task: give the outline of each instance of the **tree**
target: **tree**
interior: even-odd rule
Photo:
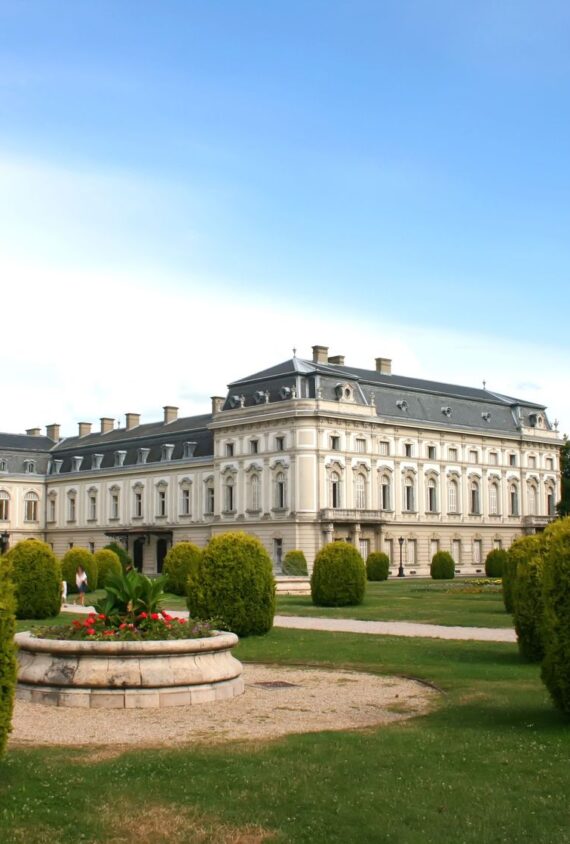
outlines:
[[[561,488],[561,498],[556,506],[557,514],[561,517],[570,515],[570,440],[566,434],[563,436],[563,443],[560,452]]]

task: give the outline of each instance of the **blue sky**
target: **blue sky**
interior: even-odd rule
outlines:
[[[570,430],[570,398],[566,397],[570,350],[567,322],[570,257],[570,4],[563,2],[480,2],[233,0],[98,1],[0,0],[0,273],[3,305],[13,314],[26,313],[27,338],[12,325],[14,358],[5,388],[14,399],[0,426],[13,429],[140,410],[156,417],[162,404],[179,403],[183,412],[206,410],[208,397],[231,380],[288,357],[294,345],[307,357],[312,343],[328,344],[356,365],[368,365],[376,355],[392,356],[396,372],[477,385],[484,379],[498,390],[545,402]],[[138,371],[126,350],[137,347]],[[154,365],[164,331],[166,347]],[[177,334],[167,327],[175,310]]]

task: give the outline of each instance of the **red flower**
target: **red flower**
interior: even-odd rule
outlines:
[[[122,629],[120,630],[127,628],[128,625],[124,622],[119,625],[119,629]]]
[[[188,621],[184,618],[179,618],[177,619],[180,624],[186,624],[187,622]]]
[[[98,619],[103,620],[107,619],[106,618],[105,614],[99,614],[98,617]]]
[[[139,618],[144,619],[146,619],[148,616],[148,614],[144,611],[139,614]]]
[[[83,625],[78,620],[74,620],[71,625],[75,628],[79,628]]]
[[[91,628],[87,629],[87,634],[90,635],[94,635],[96,632],[94,628],[90,627]]]
[[[103,635],[108,636],[112,636],[114,635],[114,631],[112,630],[105,630],[104,632],[103,630]]]
[[[151,619],[155,621],[158,620],[159,620],[159,614],[157,613],[152,613],[151,615]]]
[[[172,616],[167,613],[164,611],[161,613],[165,621],[170,621],[172,618]]]

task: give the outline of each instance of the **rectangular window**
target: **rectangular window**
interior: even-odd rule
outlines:
[[[190,488],[183,488],[181,491],[181,515],[186,516],[191,515]]]
[[[257,454],[258,452],[258,440],[251,440],[250,443],[250,453],[253,454]]]
[[[394,563],[394,556],[393,558],[394,550],[394,543],[392,539],[384,539],[384,551],[387,555],[390,561],[390,565]]]
[[[141,491],[137,490],[134,494],[134,516],[137,518],[141,518],[143,515],[143,497]]]
[[[119,519],[119,493],[115,492],[111,494],[111,519]]]
[[[340,437],[338,436],[331,436],[330,441],[330,446],[331,450],[335,450],[336,451],[340,450]]]
[[[407,550],[407,566],[415,566],[417,557],[416,552],[416,540],[407,540],[406,546]]]
[[[9,500],[4,498],[0,498],[0,521],[7,521],[9,512]]]
[[[76,520],[76,500],[74,496],[68,498],[68,521],[73,522]]]
[[[361,438],[357,438],[355,441],[355,449],[357,453],[365,453],[366,451],[366,440]]]
[[[489,455],[489,461],[490,465],[498,466],[498,454],[495,452],[491,452]]]
[[[96,520],[97,516],[97,498],[95,494],[91,494],[89,497],[89,520]]]
[[[283,436],[279,436],[275,438],[275,447],[277,451],[284,451],[285,447],[285,439]]]
[[[93,542],[89,542],[89,549],[92,554],[95,553],[95,543]]]
[[[406,457],[412,457],[413,455],[413,448],[411,443],[406,443],[404,446],[404,453]]]
[[[473,543],[473,561],[474,565],[480,565],[482,558],[482,540],[476,539]]]
[[[359,539],[359,551],[361,556],[364,561],[366,561],[369,553],[369,539]]]
[[[477,464],[478,462],[478,452],[475,450],[470,450],[469,453],[469,462],[473,464]]]
[[[545,463],[546,469],[552,471],[554,468],[554,462],[552,457],[547,457]]]
[[[502,548],[502,543],[501,539],[495,539],[493,543],[493,546],[494,550],[501,550]]]
[[[439,540],[437,539],[431,539],[430,542],[430,560],[433,559],[434,555],[439,552]]]
[[[228,457],[233,457],[234,455],[234,443],[226,443],[225,450],[225,455]]]
[[[48,521],[52,522],[56,522],[56,501],[55,497],[49,499],[48,506]]]
[[[451,461],[457,461],[458,459],[458,449],[454,447],[450,447],[448,450],[448,459]]]
[[[433,460],[437,459],[436,458],[436,450],[435,446],[427,446],[427,453],[428,459]]]
[[[456,565],[459,565],[461,562],[461,540],[455,538],[452,542],[451,553]]]
[[[206,489],[206,494],[205,511],[206,515],[214,515],[215,500],[214,493],[214,488],[213,484],[209,484]]]
[[[277,566],[281,566],[282,562],[283,550],[283,541],[280,537],[273,540],[273,559]]]
[[[517,455],[512,453],[510,454],[509,455],[509,465],[513,467],[517,465],[516,456]]]
[[[166,490],[160,488],[157,493],[157,516],[162,517],[166,515]]]
[[[536,456],[532,455],[530,455],[528,459],[529,463],[528,461],[529,468],[536,468]]]
[[[380,455],[387,456],[390,454],[390,443],[387,441],[382,441],[379,443],[379,447]]]

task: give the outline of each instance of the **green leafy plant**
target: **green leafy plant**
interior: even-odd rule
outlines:
[[[431,562],[430,571],[432,579],[436,579],[449,580],[455,578],[455,563],[453,558],[449,552],[443,551],[438,551],[433,557]]]
[[[282,571],[284,575],[293,576],[307,576],[308,572],[306,557],[302,550],[289,550],[284,557],[282,567]]]
[[[513,587],[513,615],[520,653],[527,661],[541,661],[544,653],[542,634],[543,601],[542,594],[543,557],[546,543],[541,537],[537,537],[538,541],[534,543],[532,552],[525,558],[518,561]]]
[[[496,578],[502,578],[506,562],[508,558],[508,552],[503,549],[492,549],[487,555],[485,561],[485,573],[487,577]]]
[[[103,548],[94,553],[94,558],[97,565],[98,577],[98,588],[105,588],[108,577],[112,574],[120,574],[122,570],[121,562],[117,554],[109,548]]]
[[[545,532],[548,547],[545,555],[543,569],[543,605],[542,636],[544,655],[541,672],[542,679],[546,686],[555,705],[565,713],[570,714],[570,518],[565,518],[549,526]]]
[[[116,574],[110,574],[107,579],[106,590],[106,596],[95,605],[96,612],[112,620],[120,619],[120,621],[133,622],[143,613],[149,614],[158,613],[165,596],[164,589],[166,579],[162,577],[151,579],[138,572],[132,570],[127,572],[122,571]]]
[[[241,636],[265,634],[272,628],[275,609],[275,586],[271,560],[262,543],[256,538],[243,532],[228,532],[212,538],[202,552],[197,573],[189,582],[187,603],[191,616],[204,618],[221,617],[228,629]]]
[[[179,542],[172,546],[164,558],[163,572],[166,578],[166,590],[175,594],[185,596],[187,592],[189,578],[197,574],[202,551],[198,546],[190,542]]]
[[[17,543],[3,559],[10,563],[15,592],[17,618],[36,619],[49,618],[58,614],[61,606],[61,567],[49,545],[38,540],[28,539]]]
[[[388,579],[390,563],[388,555],[382,552],[371,552],[368,556],[366,562],[367,581],[383,581]]]
[[[354,606],[362,603],[365,594],[366,584],[366,569],[361,556],[352,544],[341,542],[334,542],[328,544],[318,552],[315,558],[311,581],[311,592],[313,603],[318,606]]]
[[[518,563],[530,559],[538,548],[540,541],[536,534],[517,538],[512,544],[508,551],[504,566],[502,578],[503,592],[503,599],[506,611],[510,613],[514,612],[514,604],[513,591],[516,575]]]
[[[15,611],[16,605],[12,580],[11,564],[4,558],[0,558],[0,759],[5,751],[8,735],[11,729],[11,723],[16,680],[16,654],[14,641],[15,625]]]
[[[122,545],[116,542],[112,542],[103,547],[106,549],[113,551],[119,558],[122,567],[124,571],[130,570],[133,566],[133,559]]]
[[[76,583],[76,571],[78,566],[82,566],[87,575],[87,591],[92,591],[96,589],[98,585],[98,573],[97,562],[94,556],[88,549],[80,547],[75,547],[68,550],[64,555],[61,561],[62,573],[63,578],[67,583],[67,588],[68,594],[75,593],[78,591]]]
[[[92,613],[82,620],[75,620],[69,625],[38,628],[34,632],[35,637],[64,640],[107,641],[157,641],[177,639],[200,638],[213,636],[219,626],[216,622],[181,618],[176,617],[163,611],[150,613],[144,611],[136,615],[129,613],[123,621],[117,616],[110,617],[102,613]]]

